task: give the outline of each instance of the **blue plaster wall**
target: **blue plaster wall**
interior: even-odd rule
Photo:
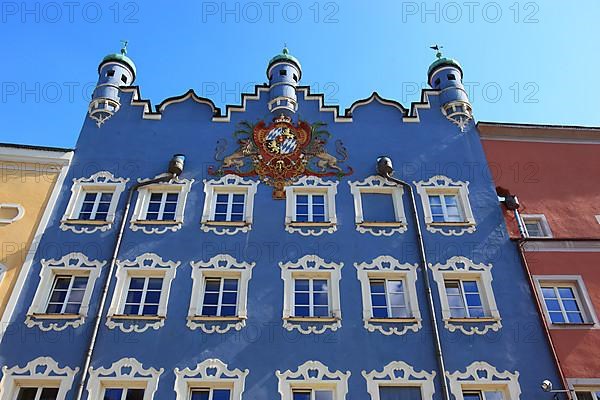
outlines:
[[[320,111],[317,100],[306,100],[301,90],[298,94],[300,118],[309,122],[325,121],[334,141],[341,138],[348,150],[354,174],[340,182],[336,199],[338,231],[313,238],[284,232],[285,201],[272,200],[272,188],[261,183],[256,194],[252,231],[231,236],[219,236],[199,230],[204,198],[202,179],[207,178],[207,166],[213,164],[216,139],[227,138],[230,142],[239,121],[271,120],[267,110],[268,92],[262,93],[260,100],[248,100],[246,112],[233,112],[230,123],[211,122],[212,108],[191,99],[167,106],[160,121],[142,119],[142,107],[130,105],[131,93],[121,93],[122,109],[99,129],[91,119],[86,117],[71,167],[14,314],[0,348],[1,365],[23,365],[40,355],[51,356],[62,366],[81,366],[99,298],[101,278],[96,281],[89,315],[83,327],[57,332],[45,332],[24,326],[25,315],[37,288],[42,258],[59,258],[72,251],[81,251],[91,258],[109,261],[116,229],[92,234],[78,234],[58,229],[69,199],[72,178],[86,177],[100,170],[108,170],[118,177],[130,177],[129,186],[139,178],[149,178],[163,172],[172,153],[186,154],[185,178],[195,178],[185,209],[185,223],[180,231],[152,236],[126,228],[119,259],[132,259],[145,252],[155,252],[166,260],[182,261],[171,289],[166,322],[162,329],[128,334],[106,328],[104,316],[92,365],[108,367],[122,357],[135,357],[147,367],[164,368],[155,399],[174,399],[174,368],[193,367],[206,358],[219,358],[233,368],[250,369],[243,399],[278,399],[276,370],[294,370],[307,360],[320,360],[332,370],[350,371],[348,400],[369,399],[361,371],[381,370],[389,361],[402,360],[419,370],[437,370],[421,271],[416,284],[424,326],[420,331],[399,336],[370,333],[363,327],[361,291],[353,263],[371,260],[380,255],[391,255],[404,262],[419,263],[414,227],[406,194],[404,204],[410,230],[388,237],[361,234],[355,230],[353,200],[347,180],[361,180],[374,173],[375,158],[383,153],[394,159],[397,175],[410,182],[429,179],[432,175],[445,174],[454,180],[469,181],[470,201],[478,227],[475,233],[448,237],[424,231],[429,263],[444,262],[453,255],[463,255],[478,263],[493,263],[493,288],[504,327],[497,333],[468,336],[459,332],[451,333],[440,324],[447,370],[463,370],[474,361],[484,360],[501,370],[520,371],[521,399],[545,398],[538,385],[544,379],[559,381],[526,278],[513,243],[509,241],[477,132],[474,127],[464,134],[441,114],[437,95],[429,96],[431,108],[419,111],[420,123],[405,123],[398,108],[375,101],[355,108],[352,123],[334,123],[334,113]],[[218,253],[227,253],[242,261],[256,261],[249,287],[247,326],[239,332],[211,335],[185,327],[192,286],[190,261],[206,260]],[[294,261],[306,254],[316,254],[330,261],[343,262],[341,288],[342,327],[336,332],[319,335],[304,335],[282,329],[283,285],[278,261]],[[435,398],[441,398],[440,377],[437,373]],[[436,286],[432,279],[435,302],[440,305]],[[122,210],[126,196],[122,194],[118,210]],[[424,214],[417,196],[420,216]]]

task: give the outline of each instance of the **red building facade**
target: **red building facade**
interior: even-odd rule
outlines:
[[[525,267],[529,273],[554,351],[564,379],[563,385],[567,385],[577,400],[600,400],[600,324],[598,318],[600,314],[600,181],[600,129],[596,128],[490,123],[481,122],[478,126],[482,141],[500,197],[516,196],[519,204],[517,212],[512,211],[505,201],[504,211],[506,222],[511,236],[521,248]],[[553,382],[557,390],[560,383]]]

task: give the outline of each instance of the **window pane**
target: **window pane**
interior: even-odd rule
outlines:
[[[594,400],[592,393],[588,392],[576,391],[576,394],[577,400]]]
[[[143,289],[145,282],[145,278],[132,278],[131,277],[129,289]]]
[[[166,199],[167,202],[177,202],[178,198],[178,193],[168,193]]]
[[[370,280],[371,293],[384,293],[385,291],[385,281],[381,280]]]
[[[160,302],[161,292],[159,291],[148,291],[146,295],[145,302],[147,304],[157,304]]]
[[[124,400],[143,400],[144,396],[144,389],[128,389],[127,392],[126,399]]]
[[[421,400],[421,391],[419,387],[409,387],[387,386],[380,386],[379,388],[380,400]]]
[[[123,394],[123,389],[119,388],[107,388],[104,395],[103,400],[121,400],[122,392]]]
[[[311,400],[311,391],[293,391],[293,400]]]
[[[559,287],[558,290],[559,296],[563,299],[574,299],[575,297],[573,290],[569,287]]]
[[[549,312],[550,311],[560,311],[560,307],[559,302],[558,300],[545,300],[546,306]]]
[[[565,300],[564,302],[563,300],[563,305],[566,311],[579,311],[579,308],[577,304],[576,300]]]
[[[582,323],[584,322],[580,312],[568,312],[567,315],[568,319],[570,323]]]
[[[542,293],[544,298],[556,298],[556,296],[555,291],[553,287],[542,287]]]
[[[233,306],[222,306],[221,309],[221,316],[237,316],[236,307],[235,305]]]
[[[308,293],[296,293],[294,297],[294,304],[299,305],[308,305],[309,303],[310,294]]]
[[[481,400],[482,398],[481,393],[479,392],[463,392],[463,399],[466,400]]]
[[[409,312],[408,308],[404,307],[392,307],[392,312],[391,317],[394,318],[407,318],[411,317],[411,313]]]
[[[500,391],[485,391],[484,394],[485,400],[503,400],[503,393]]]
[[[554,323],[562,323],[566,322],[562,313],[562,312],[558,311],[560,312],[549,312],[551,320]]]
[[[230,400],[230,390],[228,389],[215,389],[213,392],[213,399],[211,400]]]
[[[219,292],[220,290],[221,279],[219,278],[208,278],[210,279],[206,279],[206,292]]]
[[[39,400],[56,400],[57,398],[59,389],[57,388],[43,388]]]
[[[329,390],[316,390],[315,393],[315,400],[333,400],[333,392]]]
[[[238,284],[238,280],[236,279],[225,279],[224,282],[224,290],[233,290],[237,291]]]
[[[158,305],[145,305],[142,313],[144,315],[157,315],[158,313]]]
[[[361,198],[363,218],[365,222],[392,222],[396,221],[395,211],[392,194],[384,193],[361,193]]]
[[[328,306],[315,306],[314,309],[314,316],[317,317],[325,317],[329,316],[329,311]]]
[[[327,280],[315,280],[314,279],[313,284],[314,291],[325,292],[328,290],[327,285]]]
[[[202,308],[202,315],[205,316],[216,316],[217,314],[217,310],[218,310],[216,306],[208,306],[204,305]]]
[[[309,307],[305,306],[295,306],[295,313],[294,315],[298,317],[305,317],[309,316]]]
[[[18,393],[17,400],[34,400],[36,396],[37,392],[37,388],[31,388],[27,387],[29,388],[20,388]]]
[[[163,278],[149,278],[148,287],[148,289],[154,290],[158,289],[158,290],[162,289],[162,286]]]
[[[139,305],[135,304],[133,305],[125,305],[123,313],[126,315],[137,315],[139,311]]]
[[[297,195],[296,198],[296,204],[308,204],[308,195]]]
[[[316,305],[328,305],[328,294],[326,293],[316,293],[314,294],[313,295],[313,304]]]
[[[374,307],[373,310],[373,317],[376,318],[387,318],[389,317],[387,307]]]
[[[224,292],[222,298],[222,303],[225,304],[231,305],[232,304],[237,304],[237,293],[235,292]]]
[[[295,290],[296,292],[301,291],[308,291],[309,289],[309,280],[303,279],[297,279],[293,282],[295,282]]]

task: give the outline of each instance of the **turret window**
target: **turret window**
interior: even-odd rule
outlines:
[[[298,82],[298,78],[296,74],[293,74],[293,80],[296,82]]]
[[[109,70],[108,72],[107,70],[106,76],[109,77],[113,77],[115,73],[115,71],[113,70]]]
[[[121,75],[121,80],[123,83],[127,83],[128,80],[126,75]]]
[[[453,74],[449,74],[448,73],[447,78],[450,81],[454,81],[456,80],[456,76]]]
[[[279,71],[279,73],[281,76],[285,76],[287,75],[287,71],[283,69]]]
[[[434,83],[435,85],[435,87],[439,87],[441,80],[438,78],[437,78]]]

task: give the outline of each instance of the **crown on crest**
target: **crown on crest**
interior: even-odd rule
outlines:
[[[283,122],[287,123],[291,123],[291,119],[292,120],[290,117],[283,115],[285,114],[280,114],[279,116],[274,118],[273,121],[273,122],[278,123]]]

